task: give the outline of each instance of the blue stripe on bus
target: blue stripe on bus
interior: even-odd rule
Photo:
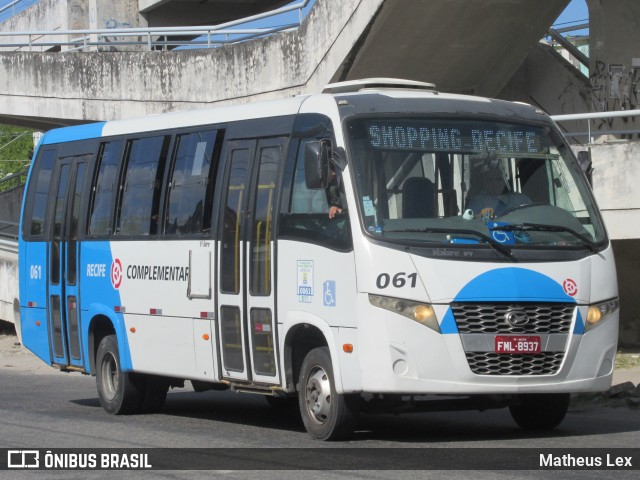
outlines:
[[[87,124],[50,130],[44,136],[42,140],[42,145],[62,143],[94,138],[98,138],[102,136],[103,129],[106,122],[97,122],[95,123]]]
[[[440,329],[442,334],[458,334],[459,332],[451,308],[448,308],[442,323],[441,322]]]
[[[535,271],[514,267],[491,270],[480,275],[463,287],[454,300],[458,302],[477,301],[494,301],[498,302],[505,301],[532,302],[538,301],[575,303],[575,299],[566,294],[561,284],[547,276]]]
[[[575,299],[566,294],[562,286],[551,278],[538,272],[521,268],[511,267],[491,270],[478,276],[465,285],[452,302],[551,302],[576,303]],[[441,334],[459,334],[451,308],[449,308],[440,326]],[[584,334],[584,322],[579,312],[573,334]]]
[[[122,371],[129,371],[133,368],[123,314],[115,312],[115,306],[122,306],[120,290],[114,288],[111,279],[111,269],[115,258],[112,249],[111,241],[94,241],[92,242],[84,242],[81,246],[81,258],[80,271],[82,287],[81,306],[83,313],[83,339],[85,343],[85,351],[88,351],[88,344],[90,321],[99,316],[107,317],[112,324],[117,337]],[[105,264],[105,277],[87,277],[87,264]]]
[[[578,309],[576,322],[575,324],[573,334],[577,335],[581,335],[585,333],[585,323],[583,319],[579,310]]]

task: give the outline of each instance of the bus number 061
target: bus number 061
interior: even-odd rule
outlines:
[[[30,278],[33,279],[41,279],[42,277],[42,270],[41,265],[31,265],[30,268]]]
[[[380,289],[385,289],[391,285],[396,288],[403,288],[407,283],[409,279],[411,288],[415,288],[417,281],[417,273],[408,274],[405,272],[399,272],[392,276],[387,273],[383,273],[378,276],[376,282],[376,286]]]

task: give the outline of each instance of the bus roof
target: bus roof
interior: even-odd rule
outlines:
[[[229,106],[224,106],[157,114],[129,119],[93,123],[55,129],[48,131],[42,139],[42,144],[51,144],[133,133],[139,133],[186,127],[197,125],[205,125],[251,119],[297,114],[301,105],[308,95],[284,99]]]
[[[342,118],[353,115],[363,114],[389,114],[393,113],[408,114],[429,114],[458,116],[471,115],[475,116],[500,117],[518,120],[540,121],[545,120],[550,121],[545,112],[528,104],[468,95],[441,93],[436,91],[393,89],[383,89],[379,90],[364,90],[359,92],[339,94],[335,95]]]
[[[128,119],[94,123],[56,129],[47,132],[42,140],[42,144],[51,144],[134,133],[149,132],[200,125],[209,125],[251,119],[290,115],[298,113],[306,99],[312,96],[319,97],[334,98],[338,105],[341,118],[363,114],[403,114],[476,115],[494,117],[498,116],[521,120],[539,121],[547,118],[545,112],[527,104],[467,95],[441,93],[435,90],[432,85],[415,82],[419,88],[412,85],[404,88],[402,84],[372,84],[358,90],[352,85],[361,86],[362,81],[333,84],[321,95],[304,95],[283,99],[242,104],[172,112]]]

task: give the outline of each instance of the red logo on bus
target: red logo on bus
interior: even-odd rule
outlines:
[[[563,288],[566,294],[572,297],[576,295],[578,290],[576,282],[572,279],[566,279],[563,283]]]
[[[112,263],[110,274],[111,281],[113,288],[117,290],[121,285],[123,276],[123,272],[122,265],[119,259],[115,258]]]

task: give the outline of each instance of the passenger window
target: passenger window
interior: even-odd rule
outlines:
[[[131,140],[128,145],[128,155],[126,172],[122,187],[119,217],[118,217],[116,233],[120,235],[151,235],[157,233],[164,168],[170,137],[159,136]]]
[[[326,189],[310,189],[306,186],[304,170],[304,163],[305,147],[308,142],[317,140],[316,137],[300,141],[296,158],[288,161],[295,161],[295,168],[291,180],[293,181],[289,209],[281,214],[279,228],[279,236],[318,244],[339,250],[350,250],[352,246],[350,227],[343,187],[341,182],[339,169],[334,166],[333,170],[338,176],[331,180],[330,187]],[[329,196],[339,197],[342,214],[336,215],[333,219],[329,218]]]
[[[221,271],[226,272],[221,277],[220,287],[222,292],[236,294],[240,293],[241,267],[241,245],[240,241],[243,235],[242,228],[243,223],[242,218],[244,205],[246,204],[246,191],[249,181],[249,165],[253,155],[254,149],[241,146],[231,152],[231,163],[224,210],[222,237]]]
[[[272,230],[272,211],[275,200],[275,195],[278,170],[282,153],[282,146],[268,146],[260,149],[260,159],[257,190],[255,197],[254,214],[251,245],[251,276],[250,291],[252,295],[271,295],[271,274],[272,254],[271,250]]]
[[[33,195],[33,199],[30,230],[28,230],[30,235],[34,237],[43,237],[45,230],[45,218],[47,209],[49,189],[51,181],[51,175],[56,152],[53,150],[44,151],[40,159],[40,165]]]
[[[88,226],[88,234],[91,236],[103,236],[111,234],[111,223],[113,204],[116,197],[118,181],[118,170],[122,151],[123,141],[115,141],[102,144],[98,158],[98,172],[95,184],[93,188]]]
[[[208,233],[211,229],[212,206],[218,153],[215,148],[216,144],[217,130],[183,134],[177,137],[177,146],[173,169],[169,186],[169,195],[166,219],[165,233],[169,235],[180,235]]]
[[[305,180],[304,161],[305,149],[307,142],[302,141],[298,150],[298,159],[295,170],[291,209],[291,213],[327,213],[329,209],[326,192],[321,189],[308,189]]]

